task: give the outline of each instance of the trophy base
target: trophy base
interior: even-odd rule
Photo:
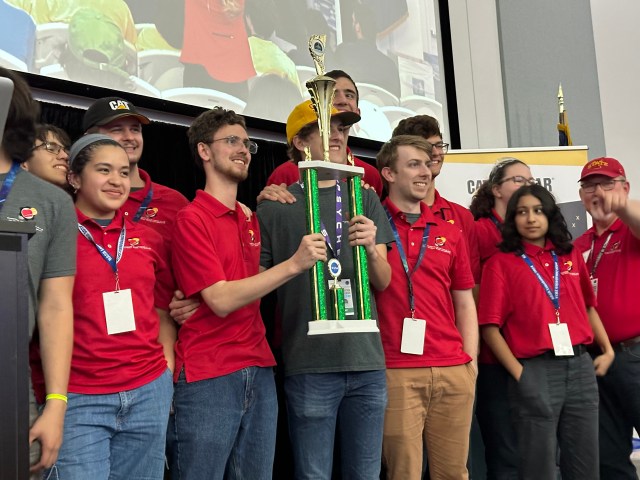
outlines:
[[[379,332],[376,320],[318,320],[314,321],[308,322],[308,335],[338,334],[345,333],[356,333]]]
[[[313,168],[317,171],[318,181],[331,180],[339,180],[352,177],[358,175],[362,177],[364,174],[364,168],[350,165],[340,164],[319,160],[303,160],[298,163],[298,168],[301,170]]]

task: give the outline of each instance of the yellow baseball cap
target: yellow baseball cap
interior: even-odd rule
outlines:
[[[286,128],[287,140],[290,145],[293,139],[304,126],[317,122],[318,117],[313,107],[311,100],[306,100],[295,107],[287,119]],[[331,118],[337,117],[342,121],[344,125],[350,126],[360,121],[361,117],[357,113],[348,111],[340,111],[332,106]]]

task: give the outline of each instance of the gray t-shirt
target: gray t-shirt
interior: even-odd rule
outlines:
[[[305,272],[277,289],[282,319],[282,340],[285,375],[355,371],[380,370],[385,368],[384,354],[379,333],[350,333],[308,336],[308,323],[312,318],[309,274]],[[268,268],[290,258],[296,251],[302,238],[306,233],[305,202],[301,186],[296,183],[287,188],[298,200],[293,204],[282,204],[278,202],[265,201],[260,204],[257,211],[260,223],[262,244],[261,265]],[[363,190],[363,214],[377,225],[376,244],[389,244],[395,240],[377,195],[369,190]],[[335,187],[319,189],[321,217],[335,248],[335,226],[336,214]],[[348,243],[348,214],[343,217],[343,241],[339,259],[342,266],[341,279],[350,279],[353,287],[354,277],[352,250]],[[344,186],[342,192],[343,212],[349,213],[349,199]],[[372,317],[377,320],[377,313],[373,294],[371,294]],[[332,277],[325,273],[326,280]],[[346,318],[353,319],[354,315]]]
[[[42,180],[23,170],[19,170],[12,188],[0,212],[0,219],[18,222],[36,222],[36,234],[32,236],[28,243],[29,285],[29,335],[33,335],[40,282],[43,279],[75,275],[76,265],[77,219],[71,197],[60,188]],[[4,182],[6,174],[1,174],[0,183]]]

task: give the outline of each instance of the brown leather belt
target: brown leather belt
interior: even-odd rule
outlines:
[[[640,336],[636,336],[626,340],[613,345],[614,350],[622,350],[627,349],[636,345],[640,344]]]

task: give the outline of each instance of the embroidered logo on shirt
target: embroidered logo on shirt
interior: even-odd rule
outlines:
[[[149,207],[151,208],[147,208],[145,212],[145,216],[148,218],[153,218],[157,215],[158,211],[158,208],[156,207]]]
[[[446,242],[446,238],[442,236],[437,236],[439,237],[436,237],[434,242],[437,247],[442,247],[444,246]]]
[[[255,243],[255,232],[251,229],[249,229],[248,232],[250,236],[250,243]]]
[[[32,207],[22,207],[20,210],[20,218],[24,220],[32,220],[37,214],[38,213],[36,208]]]
[[[455,220],[453,219],[449,219],[451,220],[447,220],[447,222],[453,225],[454,223],[455,225]]]
[[[140,243],[140,238],[136,237],[132,237],[127,239],[129,245],[134,246],[138,246]]]
[[[572,270],[573,266],[573,265],[572,261],[568,260],[569,261],[564,262],[564,266],[566,267],[566,271],[569,272]]]

